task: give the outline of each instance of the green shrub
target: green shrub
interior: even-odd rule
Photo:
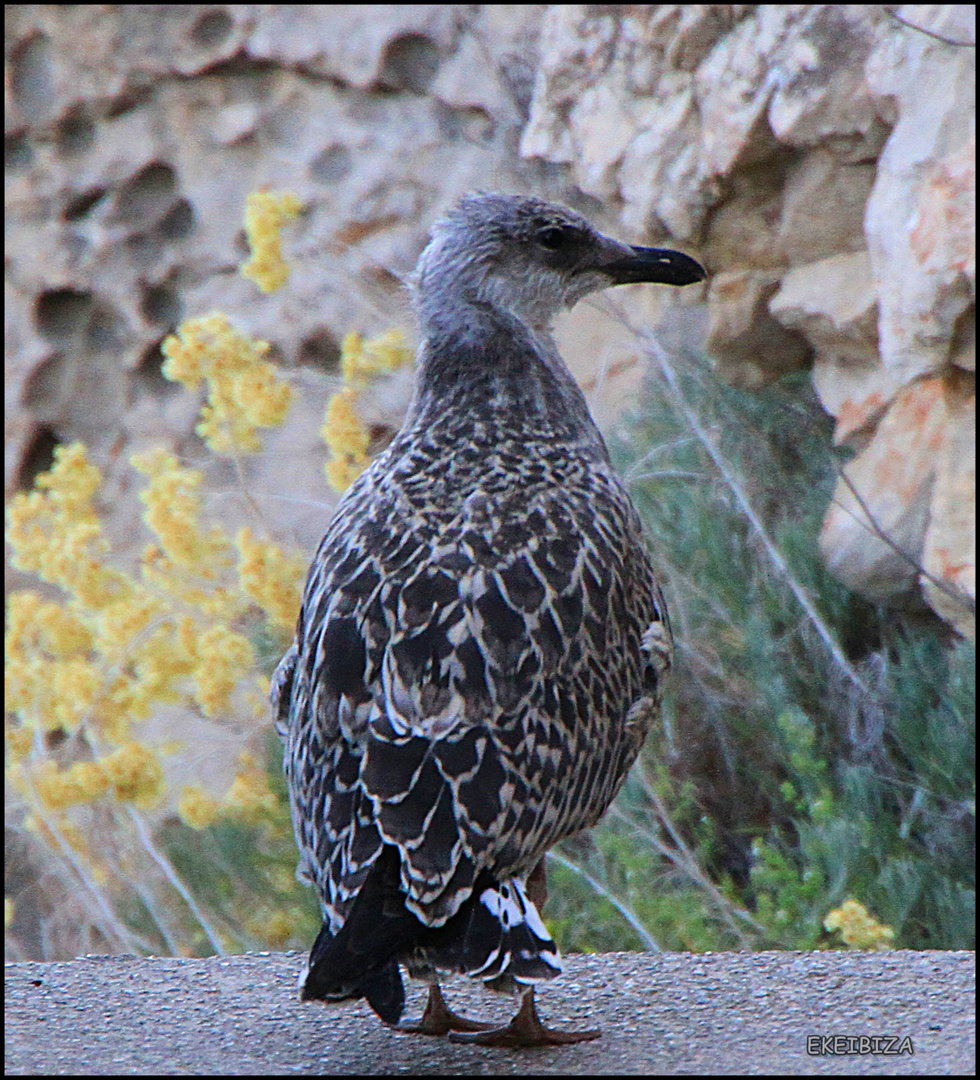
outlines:
[[[636,948],[641,942],[629,919],[638,920],[662,949],[837,947],[823,920],[845,901],[856,898],[894,933],[894,944],[908,948],[972,948],[974,940],[974,649],[937,620],[873,605],[849,592],[824,569],[816,538],[842,462],[831,444],[832,424],[815,401],[807,375],[792,375],[752,395],[725,384],[696,356],[672,362],[660,354],[628,436],[611,448],[646,525],[654,558],[665,579],[678,650],[661,725],[651,736],[620,798],[586,845],[574,840],[563,844],[564,866],[552,860],[549,917],[563,948]],[[625,915],[595,891],[611,893]]]

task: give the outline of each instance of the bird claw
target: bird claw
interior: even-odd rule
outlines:
[[[600,1029],[589,1029],[581,1031],[566,1031],[549,1028],[541,1024],[538,1029],[532,1032],[519,1031],[511,1024],[490,1030],[472,1033],[466,1033],[453,1031],[448,1034],[449,1041],[460,1044],[473,1044],[491,1047],[527,1048],[569,1044],[597,1039],[602,1035]]]
[[[580,1031],[568,1031],[549,1028],[543,1024],[537,1012],[532,989],[525,994],[520,1010],[507,1025],[473,1033],[449,1032],[449,1040],[455,1043],[498,1047],[521,1048],[571,1044],[600,1038],[600,1029],[591,1029]]]
[[[442,1036],[453,1033],[479,1033],[492,1031],[498,1027],[496,1024],[472,1020],[456,1013],[447,1006],[439,986],[436,984],[430,987],[429,995],[423,1015],[417,1020],[409,1020],[391,1026],[396,1031],[434,1036]]]

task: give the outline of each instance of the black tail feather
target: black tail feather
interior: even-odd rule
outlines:
[[[460,972],[498,986],[534,982],[555,977],[561,972],[561,958],[534,904],[528,896],[523,881],[513,878],[500,883],[484,872],[477,879],[472,894],[444,926],[426,930],[417,940],[413,954],[409,958],[409,968],[420,973],[427,969]]]
[[[404,959],[414,971],[424,968],[462,972],[493,984],[531,983],[560,974],[561,962],[557,949],[519,878],[496,882],[487,871],[477,877],[472,894],[442,927],[428,927],[405,907],[400,878],[400,856],[397,847],[386,845],[369,873],[341,929],[334,936],[324,924],[314,944],[301,991],[302,1000],[339,1000],[364,998],[383,1022],[394,1024],[401,1018],[405,994],[398,960]]]
[[[386,1023],[395,1024],[400,1020],[404,1006],[405,998],[404,986],[398,962],[390,959],[384,967],[370,974],[363,979],[360,985],[364,997],[377,1016]]]
[[[308,970],[302,983],[301,996],[302,1000],[340,1000],[364,997],[384,1022],[396,1023],[400,1018],[404,1003],[404,989],[397,960],[426,929],[423,923],[404,907],[404,898],[400,891],[399,859],[396,847],[385,847],[366,879],[342,928],[334,936],[325,923],[311,950]]]

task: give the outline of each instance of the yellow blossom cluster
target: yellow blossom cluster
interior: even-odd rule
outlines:
[[[263,292],[270,293],[279,289],[289,277],[289,266],[282,258],[280,232],[283,225],[296,218],[303,205],[297,196],[287,192],[257,191],[249,194],[246,199],[245,230],[252,256],[241,270],[243,276],[255,282]]]
[[[879,923],[859,901],[849,898],[837,909],[830,911],[824,920],[824,928],[829,932],[838,931],[847,946],[857,949],[890,949],[894,940],[894,932],[889,926]]]
[[[59,769],[55,761],[45,760],[34,778],[34,785],[43,805],[52,809],[61,809],[82,803],[95,801],[108,791],[109,781],[104,771],[95,761],[77,761],[67,769]]]
[[[329,448],[329,456],[325,466],[326,477],[331,487],[340,492],[345,491],[368,465],[367,449],[370,441],[369,430],[356,411],[355,405],[357,394],[351,386],[345,386],[331,396],[327,405],[321,435]]]
[[[297,611],[297,584],[305,574],[305,560],[298,555],[287,556],[278,545],[255,538],[248,527],[243,527],[236,536],[235,543],[239,556],[237,568],[241,590],[253,600],[266,614],[272,626],[290,631],[295,623]]]
[[[232,564],[231,549],[223,530],[216,525],[205,528],[200,525],[201,499],[199,492],[203,477],[199,470],[181,467],[175,455],[160,447],[147,453],[134,455],[131,459],[132,466],[148,477],[151,483],[139,495],[146,508],[143,519],[159,539],[159,547],[148,553],[148,560],[152,560],[152,572],[155,582],[172,586],[172,579],[164,581],[158,575],[194,571],[198,578],[210,582],[219,578],[223,570]]]
[[[129,802],[142,808],[151,806],[158,802],[164,791],[163,771],[157,754],[151,749],[136,743],[127,743],[99,760],[74,762],[68,769],[60,769],[51,759],[43,761],[33,778],[34,786],[42,805],[50,809],[59,810],[82,803],[94,802],[110,790],[119,802]]]
[[[83,445],[75,443],[58,449],[52,469],[37,478],[35,491],[15,495],[7,509],[7,538],[14,551],[12,565],[17,569],[35,574],[43,580],[76,595],[88,607],[100,607],[124,593],[127,585],[124,575],[104,565],[103,559],[109,548],[92,498],[101,481],[99,470],[88,462]]]
[[[183,790],[177,809],[178,814],[184,823],[196,830],[206,829],[218,819],[221,807],[219,802],[197,785],[187,785]]]
[[[279,800],[269,787],[267,775],[264,769],[260,768],[254,757],[246,752],[239,756],[239,769],[231,786],[224,799],[224,808],[241,820],[253,824],[258,824],[275,812]]]
[[[213,716],[230,708],[231,696],[243,673],[249,671],[254,665],[254,652],[250,643],[243,635],[221,624],[215,624],[200,634],[197,643],[198,663],[194,672],[195,696],[205,716]]]
[[[166,358],[162,371],[166,378],[180,382],[194,391],[203,378],[207,383],[208,393],[196,430],[214,453],[227,456],[261,450],[257,429],[277,426],[283,421],[293,398],[292,388],[278,378],[275,366],[265,359],[270,347],[268,342],[253,340],[234,329],[222,313],[185,321],[176,334],[166,338],[161,348]]]
[[[165,790],[159,750],[136,741],[130,732],[160,704],[176,703],[197,708],[203,716],[226,716],[263,725],[267,724],[266,681],[257,677],[255,651],[248,637],[230,623],[253,621],[256,604],[266,613],[270,629],[286,630],[295,618],[303,563],[243,528],[233,544],[218,525],[202,526],[201,473],[182,467],[174,456],[161,450],[135,457],[134,463],[150,480],[142,496],[145,521],[156,541],[145,549],[135,576],[105,565],[112,556],[93,503],[101,477],[79,444],[56,449],[53,469],[39,477],[35,491],[14,496],[8,509],[8,533],[14,564],[61,586],[66,598],[59,602],[30,589],[10,594],[5,639],[6,743],[9,781],[27,800],[42,836],[55,827],[63,839],[73,824],[64,816],[71,808],[107,797],[142,808],[158,804]],[[236,813],[274,810],[277,798],[266,788],[259,790],[256,767],[237,776],[226,811]],[[61,767],[48,757],[41,732],[81,732],[85,757]],[[77,518],[85,522],[91,562],[82,574],[68,571],[64,555],[78,537]],[[181,811],[202,825],[204,804],[185,801]]]
[[[99,761],[116,798],[120,801],[132,802],[141,807],[152,806],[164,792],[164,778],[159,756],[151,748],[130,741]]]
[[[5,698],[8,710],[31,711],[40,730],[73,730],[92,704],[99,685],[98,676],[87,658],[93,641],[91,632],[77,615],[55,603],[44,600],[38,593],[27,590],[10,594],[8,605],[5,638]],[[29,752],[31,741],[25,729],[9,733],[14,739],[7,749],[18,758]]]
[[[345,383],[355,386],[369,378],[395,371],[411,361],[412,353],[407,344],[404,334],[399,329],[392,329],[366,341],[360,333],[352,332],[346,334],[341,347],[340,370]]]
[[[400,330],[391,330],[367,342],[356,332],[347,333],[342,343],[340,369],[345,383],[328,401],[321,434],[329,449],[329,455],[325,468],[328,481],[335,490],[344,491],[367,466],[370,431],[356,410],[357,399],[368,379],[391,372],[408,363],[412,355]]]

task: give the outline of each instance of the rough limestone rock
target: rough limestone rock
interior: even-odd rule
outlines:
[[[837,439],[862,451],[835,493],[821,541],[829,563],[848,584],[872,597],[899,599],[921,585],[926,600],[960,632],[972,635],[975,580],[972,486],[973,382],[955,373],[974,370],[975,30],[973,11],[962,7],[879,9],[838,6],[661,6],[620,14],[570,6],[552,8],[544,20],[541,62],[522,150],[571,167],[579,187],[605,201],[621,199],[624,221],[698,242],[713,276],[709,289],[709,352],[725,376],[748,387],[807,364],[823,404],[837,420]],[[955,407],[936,405],[936,386],[955,386]],[[921,565],[896,554],[881,533]]]
[[[569,202],[624,240],[685,246],[708,266],[713,278],[701,297],[626,296],[634,318],[656,324],[665,304],[708,302],[707,343],[723,376],[751,387],[803,366],[855,458],[830,507],[821,542],[830,566],[855,589],[899,602],[917,592],[960,633],[972,634],[974,385],[975,17],[970,6],[720,5],[586,6],[18,5],[6,18],[6,490],[29,484],[57,443],[83,438],[108,476],[114,533],[132,538],[137,522],[114,496],[134,486],[127,454],[159,440],[196,457],[195,400],[160,377],[160,342],[184,318],[221,308],[244,329],[266,339],[300,391],[300,407],[248,467],[247,483],[274,528],[308,548],[315,542],[334,497],[311,462],[324,456],[317,434],[323,401],[335,386],[343,334],[411,326],[399,277],[412,268],[432,220],[465,189],[526,191]],[[607,428],[632,396],[643,366],[636,349],[595,310],[582,308],[563,323],[559,343]],[[243,197],[263,185],[295,191],[306,208],[286,239],[293,275],[282,291],[264,297],[239,275]],[[372,390],[369,421],[380,429],[398,425],[409,383],[401,377]],[[213,466],[208,485],[219,494],[239,484],[231,467]],[[300,503],[275,498],[286,485]]]

